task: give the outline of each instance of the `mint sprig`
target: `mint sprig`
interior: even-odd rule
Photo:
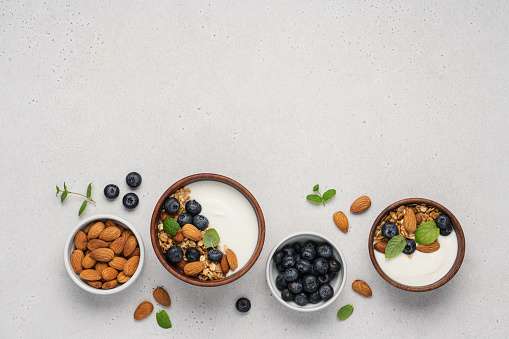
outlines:
[[[180,225],[174,219],[170,217],[166,217],[164,221],[163,222],[163,228],[165,232],[166,233],[172,235],[170,236],[175,236],[176,234],[180,229]]]
[[[427,245],[433,243],[438,237],[440,233],[439,229],[434,221],[427,221],[419,226],[416,230],[415,233],[415,241],[421,245]]]
[[[322,203],[325,207],[325,201],[329,200],[331,198],[336,194],[336,190],[334,189],[330,189],[325,192],[322,197],[319,191],[319,186],[318,184],[313,187],[313,191],[318,193],[316,194],[307,195],[306,198],[308,200],[317,203]]]
[[[385,258],[390,258],[394,257],[399,254],[403,251],[406,245],[406,240],[402,236],[396,235],[391,238],[387,244],[385,250]]]
[[[208,228],[203,237],[203,242],[204,246],[208,248],[212,248],[216,247],[219,243],[220,242],[220,238],[217,231],[213,228]]]
[[[87,206],[88,202],[93,202],[94,204],[96,203],[91,197],[92,187],[92,183],[88,184],[87,191],[86,195],[69,191],[67,188],[65,181],[63,185],[64,186],[63,190],[56,186],[56,195],[57,197],[60,192],[61,194],[61,202],[63,203],[66,198],[67,198],[68,194],[72,194],[81,196],[85,198],[87,200],[84,200],[79,210],[79,216],[82,216],[81,215]]]

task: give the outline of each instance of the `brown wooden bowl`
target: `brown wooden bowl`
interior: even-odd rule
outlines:
[[[160,262],[169,272],[182,281],[199,286],[210,287],[224,285],[232,282],[243,276],[254,264],[258,258],[263,247],[265,236],[265,223],[262,211],[258,203],[252,194],[242,185],[230,178],[221,175],[208,173],[190,175],[176,182],[166,190],[157,203],[152,216],[150,229],[152,245],[156,255]],[[158,235],[158,226],[165,199],[177,191],[177,190],[197,181],[217,181],[231,186],[243,194],[250,203],[254,210],[258,220],[258,238],[255,250],[248,262],[242,269],[224,278],[204,281],[185,275],[179,268],[168,263],[165,258],[165,254],[159,244]]]
[[[465,237],[459,222],[453,214],[446,208],[440,204],[430,200],[421,198],[411,198],[398,201],[390,205],[381,212],[373,224],[369,235],[368,244],[369,254],[373,265],[382,278],[392,285],[403,290],[414,292],[424,292],[436,289],[442,286],[452,279],[459,269],[463,260],[465,252]],[[386,275],[379,266],[374,255],[374,250],[373,243],[376,229],[382,218],[392,210],[396,209],[400,206],[409,204],[427,204],[435,207],[445,214],[449,216],[458,241],[458,250],[456,259],[452,267],[444,277],[434,283],[424,286],[410,286],[398,283]]]

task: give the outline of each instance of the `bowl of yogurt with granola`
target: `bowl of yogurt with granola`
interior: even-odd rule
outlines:
[[[234,180],[218,174],[203,173],[189,176],[178,181],[166,190],[157,203],[152,216],[151,225],[151,240],[156,255],[163,266],[176,277],[191,284],[201,286],[218,286],[232,282],[244,275],[255,263],[263,247],[265,235],[265,224],[262,211],[254,196],[243,186]]]
[[[463,260],[465,249],[465,238],[460,224],[454,215],[442,205],[427,199],[413,198],[399,201],[392,204],[382,211],[373,224],[369,237],[369,252],[372,263],[379,274],[392,285],[404,290],[415,292],[423,292],[435,289],[450,281],[459,269]]]

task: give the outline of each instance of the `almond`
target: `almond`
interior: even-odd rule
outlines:
[[[107,248],[108,246],[107,242],[104,241],[99,239],[92,239],[88,242],[87,247],[90,251],[92,251],[98,248]]]
[[[87,236],[90,229],[95,223],[96,222],[93,222],[91,223],[84,228],[86,229],[83,229],[83,231]]]
[[[372,296],[372,292],[368,284],[365,282],[361,280],[356,280],[352,283],[352,287],[354,291],[361,295],[365,297],[370,297]]]
[[[108,267],[103,270],[101,274],[103,279],[107,281],[110,281],[117,278],[118,274],[118,271],[115,269],[111,267]]]
[[[102,282],[98,281],[86,281],[87,283],[88,284],[93,287],[99,289],[102,287]]]
[[[85,269],[80,273],[80,277],[85,280],[92,281],[102,280],[101,279],[101,273],[100,273],[94,269]]]
[[[107,263],[103,262],[97,262],[94,267],[94,269],[101,273],[102,273],[103,270],[109,267]]]
[[[123,272],[119,272],[118,277],[117,275],[117,279],[118,283],[122,283],[122,284],[127,282],[130,278],[130,277],[125,275]]]
[[[93,224],[89,231],[87,235],[87,239],[89,240],[98,238],[100,234],[105,228],[105,226],[103,222],[97,222]]]
[[[78,231],[75,236],[75,247],[80,250],[85,251],[86,251],[87,247],[87,238],[86,234],[82,231]]]
[[[184,268],[187,263],[186,261],[182,259],[182,260],[177,263],[176,266],[179,268],[183,271],[184,271]]]
[[[153,296],[156,301],[160,304],[164,306],[170,306],[171,304],[170,296],[169,295],[167,291],[162,287],[157,287],[153,292]]]
[[[228,273],[229,269],[229,267],[227,259],[227,255],[225,254],[223,254],[220,265],[223,273],[225,276]]]
[[[108,242],[116,239],[121,236],[121,232],[120,229],[115,226],[116,227],[108,227],[106,228],[100,233],[99,238],[100,239]]]
[[[131,255],[126,258],[129,259],[135,256],[140,256],[140,250],[138,246],[132,253]]]
[[[102,288],[103,289],[110,289],[116,287],[118,285],[118,281],[115,279],[113,280],[111,280],[103,283]]]
[[[194,241],[198,241],[202,239],[202,235],[201,233],[194,225],[190,224],[185,224],[182,228],[181,233],[182,231],[183,236],[189,239]]]
[[[238,263],[237,258],[235,254],[231,249],[227,249],[226,253],[227,257],[227,261],[231,270],[235,271],[238,267]]]
[[[417,223],[415,214],[412,209],[408,208],[405,213],[403,221],[404,228],[405,228],[407,232],[413,233],[416,231]]]
[[[189,276],[195,276],[202,272],[205,267],[205,264],[199,261],[195,261],[197,262],[190,262],[185,265],[184,269],[184,273]]]
[[[148,316],[152,313],[153,309],[153,304],[148,301],[144,301],[137,307],[134,313],[134,319],[136,320],[140,320]]]
[[[182,233],[182,231],[178,231],[175,236],[172,237],[172,238],[175,242],[179,243],[183,241],[184,241],[184,237]]]
[[[70,257],[70,263],[74,271],[78,274],[80,274],[83,269],[82,263],[84,256],[83,250],[77,249],[72,252],[72,253]]]
[[[122,271],[127,261],[127,259],[120,257],[115,257],[107,264],[111,267],[117,270]]]
[[[379,252],[385,254],[385,249],[387,244],[383,242],[378,242],[374,244],[374,249]]]
[[[97,261],[95,259],[91,258],[91,256],[92,255],[88,254],[86,255],[85,255],[82,261],[82,265],[84,269],[88,269],[93,268]]]
[[[102,262],[107,262],[111,261],[114,257],[115,256],[114,251],[108,248],[99,248],[94,250],[90,253],[91,258]]]
[[[126,231],[125,229],[122,233],[122,237],[126,238],[124,239],[126,240],[131,236],[133,236],[134,235],[132,231],[126,229]]]
[[[440,244],[436,241],[432,243],[427,245],[418,245],[416,249],[418,251],[425,253],[430,253],[435,252],[440,249]]]
[[[371,204],[371,199],[367,196],[361,196],[353,202],[349,210],[353,213],[359,213],[363,212],[369,208]]]
[[[92,252],[88,249],[87,249],[84,254],[85,254],[85,256],[90,254]]]
[[[135,249],[137,246],[137,241],[135,236],[133,235],[128,238],[125,243],[123,253],[125,257],[126,257],[132,254],[132,253]]]
[[[171,217],[171,215],[165,212],[163,212],[161,216],[161,221],[164,222],[164,220],[168,217],[172,218]]]
[[[105,227],[107,228],[111,227],[115,227],[117,226],[113,220],[109,219],[105,221]]]
[[[416,213],[418,214],[415,214],[416,220],[416,224],[419,225],[421,224],[422,220],[422,215],[420,213]]]
[[[349,228],[348,220],[346,216],[343,212],[339,211],[333,214],[333,218],[334,222],[339,229],[344,232],[347,233]]]
[[[138,266],[140,258],[139,256],[135,256],[131,258],[125,263],[123,271],[126,276],[133,276]]]
[[[109,248],[113,250],[116,255],[119,255],[123,253],[123,251],[125,243],[125,238],[121,237],[119,237],[113,241],[110,245]]]

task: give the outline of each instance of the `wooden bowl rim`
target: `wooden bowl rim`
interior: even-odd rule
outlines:
[[[167,189],[160,198],[157,203],[152,214],[150,230],[152,246],[157,257],[163,266],[172,274],[179,279],[190,284],[198,286],[211,287],[224,285],[232,282],[243,276],[254,264],[258,258],[263,248],[265,237],[265,223],[263,213],[257,201],[254,197],[246,188],[236,181],[232,179],[222,175],[210,173],[200,173],[188,176],[176,182]],[[257,244],[252,256],[244,267],[238,271],[222,279],[204,281],[185,275],[181,270],[167,262],[164,254],[159,245],[158,234],[158,225],[161,212],[163,208],[164,200],[179,189],[197,181],[217,181],[231,186],[236,189],[246,197],[255,211],[258,221],[258,237]]]
[[[392,285],[403,290],[414,292],[427,292],[439,288],[451,280],[461,267],[465,252],[465,239],[463,231],[459,222],[456,218],[447,208],[436,202],[428,199],[420,198],[409,198],[397,201],[385,208],[378,216],[374,222],[369,235],[368,244],[369,254],[373,265],[382,278]],[[383,217],[392,210],[397,208],[402,205],[406,205],[409,204],[427,204],[435,207],[450,217],[453,228],[455,231],[458,243],[458,250],[456,259],[451,269],[439,280],[429,285],[423,286],[410,286],[399,283],[393,280],[385,274],[376,261],[374,254],[373,241],[377,225],[378,225]]]

